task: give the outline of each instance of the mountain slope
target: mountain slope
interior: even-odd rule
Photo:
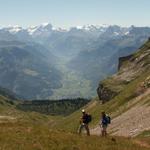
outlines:
[[[32,125],[9,123],[11,124],[1,125],[0,126],[1,127],[0,136],[1,139],[0,144],[3,148],[4,147],[9,150],[15,150],[13,149],[20,150],[18,149],[24,150],[43,149],[47,150],[51,149],[56,150],[87,150],[85,149],[92,150],[100,150],[98,149],[106,150],[110,149],[115,150],[119,149],[124,150],[149,150],[149,147],[144,146],[134,142],[134,140],[130,139],[127,139],[119,137],[115,137],[116,142],[112,141],[109,137],[107,139],[95,136],[88,137],[80,136],[70,133],[63,132],[57,131],[53,131],[46,127],[34,125],[33,127]],[[141,142],[141,141],[142,140],[138,139],[135,141]]]
[[[55,68],[55,64],[57,59],[44,47],[40,45],[33,43],[27,43],[16,41],[0,41],[0,72],[1,70],[0,79],[0,84],[1,86],[10,90],[26,99],[32,99],[47,98],[52,95],[52,89],[58,88],[61,87],[61,82],[60,84],[61,76],[61,72],[59,71]]]
[[[117,142],[113,143],[115,142],[110,138],[107,138],[107,139],[96,136],[84,137],[86,136],[81,136],[68,132],[60,130],[61,128],[58,131],[55,127],[55,129],[51,129],[52,124],[55,125],[58,119],[59,120],[63,118],[52,118],[54,117],[33,113],[24,113],[20,111],[16,110],[9,104],[5,105],[1,103],[0,104],[0,128],[1,126],[0,135],[0,146],[2,147],[6,147],[4,148],[10,150],[19,149],[26,150],[26,149],[30,150],[37,149],[56,149],[60,150],[65,149],[76,149],[81,150],[85,149],[94,150],[92,149],[99,150],[99,147],[100,148],[104,150],[113,149],[120,149],[125,150],[129,149],[134,150],[147,150],[149,149],[149,145],[147,141],[142,139],[142,138],[131,139],[127,139],[122,137],[114,137]],[[6,103],[7,103],[5,98],[0,96],[0,102],[2,101]]]
[[[112,97],[110,93],[110,98],[111,98],[123,90],[125,86],[129,84],[132,81],[143,76],[148,78],[149,72],[150,57],[150,53],[149,48],[150,50],[150,41],[147,41],[139,50],[139,51],[132,55],[125,57],[121,57],[119,60],[119,73],[107,79],[100,82],[99,86],[97,90],[100,99],[104,100],[103,101],[107,100],[105,101],[109,100],[109,97],[105,96],[106,95],[102,93],[106,93],[107,96],[107,89],[108,91],[108,92],[112,93]],[[135,94],[134,92],[133,94]],[[142,88],[142,85],[141,86]]]

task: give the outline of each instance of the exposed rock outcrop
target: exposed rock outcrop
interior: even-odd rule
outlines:
[[[99,84],[98,88],[97,89],[97,93],[100,101],[101,99],[102,103],[104,103],[108,101],[117,95],[117,93],[113,91],[106,87],[105,88],[103,84]]]
[[[119,58],[118,69],[119,71],[121,67],[124,62],[125,61],[126,61],[133,57],[133,55],[127,55],[129,56],[121,57]]]

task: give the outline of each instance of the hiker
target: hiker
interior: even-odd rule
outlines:
[[[110,117],[109,116],[104,113],[106,112],[102,112],[101,115],[100,123],[101,131],[101,135],[106,137],[107,135],[107,129],[109,123],[110,125]]]
[[[85,112],[84,108],[82,111],[82,117],[80,119],[80,125],[79,130],[79,134],[81,134],[83,128],[85,128],[86,132],[87,132],[87,136],[90,136],[90,132],[89,129],[88,124],[91,120],[91,116]]]

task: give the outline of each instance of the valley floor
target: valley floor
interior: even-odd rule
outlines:
[[[75,98],[78,97],[84,97],[86,98],[91,97],[96,95],[96,90],[94,90],[91,86],[91,81],[86,79],[82,76],[77,73],[77,72],[73,70],[68,67],[67,68],[67,63],[69,63],[70,59],[68,61],[66,57],[64,58],[58,58],[60,59],[56,65],[58,70],[61,70],[62,74],[62,80],[61,82],[63,86],[62,87],[58,89],[54,89],[53,91],[53,95],[48,98],[53,99],[59,99],[71,97]]]

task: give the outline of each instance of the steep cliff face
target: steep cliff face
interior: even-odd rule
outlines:
[[[137,78],[141,76],[145,75],[145,79],[144,77],[143,81],[139,81],[139,85],[135,92],[136,93],[133,93],[134,96],[138,95],[140,92],[146,88],[149,88],[150,70],[150,38],[143,46],[139,48],[139,50],[135,53],[131,55],[124,57],[119,58],[118,73],[106,79],[99,83],[99,85],[97,89],[97,93],[99,98],[102,102],[103,103],[110,100],[120,93],[126,86],[128,84],[135,80]]]

